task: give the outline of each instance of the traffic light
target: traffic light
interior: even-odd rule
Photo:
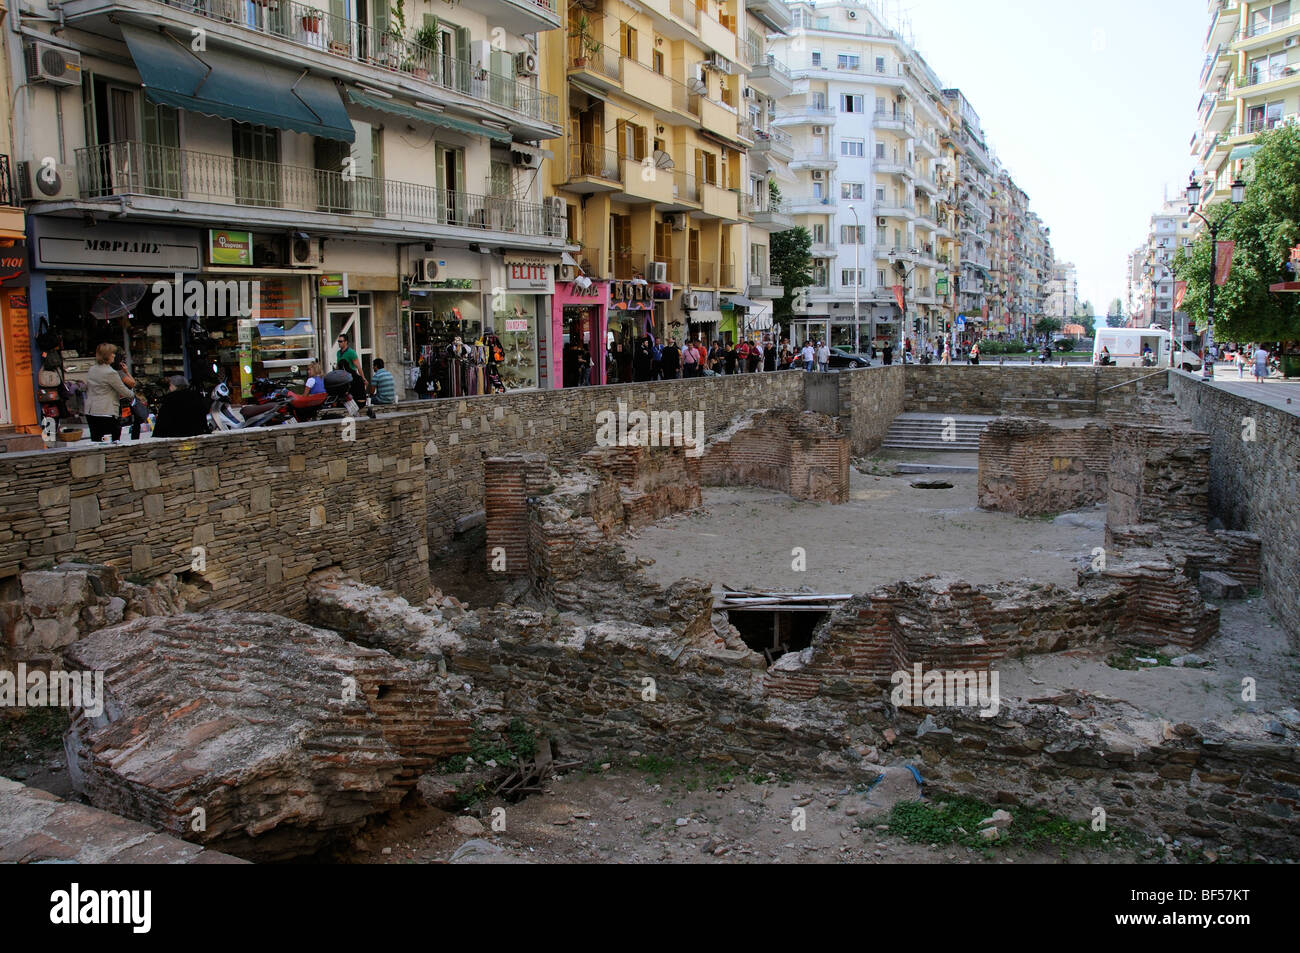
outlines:
[[[920,318],[916,318],[914,321],[914,333],[918,335],[921,333],[921,325],[922,323]]]

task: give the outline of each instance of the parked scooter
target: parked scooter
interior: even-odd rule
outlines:
[[[265,405],[254,405],[238,408],[233,405],[229,388],[223,380],[214,388],[209,416],[213,431],[224,431],[276,425],[289,419],[292,414],[289,399],[281,399]]]

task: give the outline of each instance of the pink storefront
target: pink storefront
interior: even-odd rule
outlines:
[[[590,358],[590,368],[587,383],[592,385],[605,383],[605,368],[607,313],[609,302],[609,283],[593,280],[585,290],[572,282],[556,282],[553,299],[552,338],[554,345],[550,350],[551,378],[556,388],[578,386],[582,383],[580,376],[584,358]]]

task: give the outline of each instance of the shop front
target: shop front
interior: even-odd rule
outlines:
[[[545,360],[547,352],[546,342],[558,339],[544,327],[546,316],[552,314],[552,301],[557,292],[554,275],[558,259],[515,252],[504,255],[504,284],[494,284],[488,333],[489,358],[497,361],[500,381],[507,391],[547,388],[553,378],[549,362]]]
[[[552,340],[558,342],[551,355],[551,373],[555,388],[573,387],[587,384],[612,383],[630,379],[624,376],[622,363],[625,358],[630,361],[631,349],[625,346],[621,334],[608,319],[610,283],[586,279],[579,282],[557,282],[552,302]]]
[[[5,235],[0,230],[0,366],[4,367],[0,380],[0,423],[12,428],[15,434],[36,434],[40,430],[37,409],[37,396],[34,384],[36,378],[31,337],[29,301],[28,251],[25,239],[12,233]]]
[[[607,315],[608,325],[607,344],[611,341],[617,357],[617,367],[620,381],[630,381],[634,379],[633,359],[639,339],[652,334],[661,344],[666,342],[667,336],[675,336],[681,342],[681,326],[673,327],[671,320],[667,320],[667,334],[664,333],[666,301],[656,299],[655,288],[665,286],[652,286],[640,279],[608,282],[609,303]]]

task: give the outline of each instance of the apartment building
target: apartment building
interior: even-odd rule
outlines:
[[[955,207],[956,153],[951,114],[940,83],[922,57],[882,21],[875,8],[855,2],[791,4],[795,24],[791,36],[776,38],[777,56],[789,62],[795,89],[781,104],[778,123],[794,135],[795,160],[789,165],[799,181],[790,203],[796,222],[810,231],[813,241],[814,281],[806,296],[807,312],[794,318],[794,339],[829,336],[832,345],[865,348],[869,342],[898,344],[904,336],[941,334],[946,310],[955,308],[954,272],[956,257]]]
[[[1207,206],[1230,199],[1231,183],[1239,176],[1250,177],[1250,159],[1258,147],[1253,143],[1259,134],[1280,124],[1295,122],[1300,110],[1300,2],[1289,0],[1278,2],[1246,2],[1242,0],[1208,0],[1209,24],[1204,41],[1205,57],[1200,77],[1202,96],[1198,109],[1198,128],[1190,143],[1196,171],[1208,187],[1203,200]]]
[[[789,75],[767,54],[766,33],[782,31],[790,18],[777,0],[655,0],[630,4],[614,0],[582,0],[569,8],[567,31],[544,39],[545,86],[557,92],[564,121],[547,187],[564,209],[571,238],[580,246],[561,278],[556,297],[555,333],[573,355],[586,348],[594,364],[591,382],[629,378],[635,341],[650,330],[660,337],[736,338],[771,320],[771,297],[780,294],[768,274],[768,231],[790,224],[771,203],[772,165],[791,158],[790,141],[771,124],[777,97],[789,89]],[[759,280],[750,290],[749,272]]]
[[[562,16],[550,0],[477,0],[472,4],[374,0],[37,0],[6,35],[16,95],[14,121],[19,187],[27,201],[32,233],[31,309],[62,335],[70,378],[84,373],[96,343],[108,339],[123,346],[139,376],[183,374],[207,384],[221,377],[246,395],[253,377],[304,377],[311,361],[333,366],[335,337],[348,334],[368,375],[372,360],[383,356],[404,390],[421,358],[435,362],[457,338],[469,345],[495,334],[506,355],[500,369],[507,388],[548,387],[553,381],[549,331],[554,271],[567,244],[565,209],[542,202],[540,144],[562,134],[558,99],[538,88],[538,37],[560,32]],[[238,308],[220,294],[179,299],[191,282],[252,293]],[[451,389],[482,387],[482,375],[455,373],[446,382]]]
[[[1151,216],[1147,241],[1142,247],[1141,264],[1142,286],[1141,305],[1144,327],[1159,327],[1174,331],[1181,336],[1187,334],[1188,324],[1186,316],[1175,309],[1175,278],[1172,267],[1173,260],[1180,248],[1190,249],[1195,238],[1189,215],[1189,208],[1184,197],[1180,196],[1173,199],[1165,199],[1160,209]]]
[[[1053,267],[1050,278],[1046,284],[1046,295],[1045,312],[1048,317],[1058,320],[1063,325],[1070,322],[1078,312],[1077,270],[1075,264],[1068,262],[1058,262]]]

